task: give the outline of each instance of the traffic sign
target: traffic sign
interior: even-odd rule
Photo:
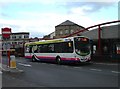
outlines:
[[[1,29],[2,33],[3,40],[4,39],[10,38],[11,30],[11,28],[6,27]]]

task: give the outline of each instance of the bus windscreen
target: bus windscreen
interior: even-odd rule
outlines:
[[[75,43],[75,50],[78,55],[85,56],[89,54],[90,52],[90,43],[88,38],[86,38],[76,37],[75,39],[74,37]]]

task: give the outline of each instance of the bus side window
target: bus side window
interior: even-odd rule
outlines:
[[[37,53],[38,51],[38,46],[36,45],[35,44],[32,48],[32,52]]]
[[[28,53],[29,53],[29,49],[30,51],[29,46],[25,46],[25,52]]]
[[[42,52],[41,51],[41,45],[38,45],[38,53]]]
[[[71,53],[73,52],[73,42],[72,41],[68,43],[68,52]]]
[[[73,43],[71,41],[69,45],[68,46],[68,42],[63,42],[61,43],[56,43],[55,46],[55,52],[58,53],[72,53],[73,51]]]
[[[63,53],[72,53],[73,51],[73,43],[71,42],[64,42],[63,41],[62,46]]]
[[[32,53],[32,46],[29,46],[29,53]]]
[[[61,43],[56,43],[55,46],[55,53],[62,53],[62,47]]]
[[[48,52],[49,48],[48,50],[48,44],[43,44],[42,46],[41,44],[40,51],[42,53],[48,53],[49,51]]]
[[[48,51],[54,53],[55,49],[54,51],[54,44],[49,44],[48,50],[50,50]]]

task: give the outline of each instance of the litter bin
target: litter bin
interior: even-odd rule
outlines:
[[[16,62],[15,57],[16,56],[12,55],[10,57],[10,68],[16,68]]]

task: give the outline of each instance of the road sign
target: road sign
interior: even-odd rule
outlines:
[[[11,30],[11,28],[8,28],[6,27],[1,29],[2,33],[2,37],[6,39],[9,38],[10,38]]]

